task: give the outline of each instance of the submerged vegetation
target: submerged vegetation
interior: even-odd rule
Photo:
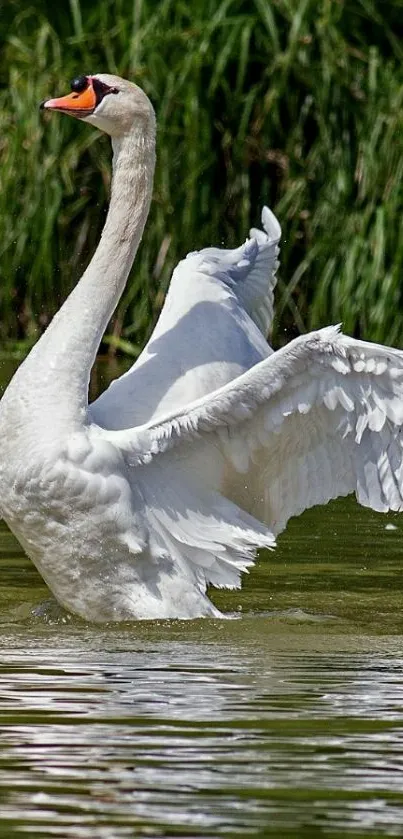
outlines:
[[[0,66],[0,336],[3,341],[33,341],[80,275],[97,242],[105,215],[110,175],[109,141],[91,128],[62,116],[40,114],[38,104],[42,98],[66,92],[69,79],[82,72],[115,72],[139,82],[155,104],[158,121],[158,156],[154,200],[144,238],[126,292],[109,329],[108,345],[135,354],[147,336],[158,311],[174,265],[187,251],[220,242],[230,247],[242,240],[250,225],[258,223],[261,204],[270,203],[283,226],[282,262],[277,300],[276,342],[299,331],[342,320],[346,331],[370,339],[403,345],[403,45],[395,35],[401,19],[401,0],[189,0],[101,0],[73,0],[62,4],[41,0],[31,4],[8,0],[0,14],[0,38],[3,59]]]

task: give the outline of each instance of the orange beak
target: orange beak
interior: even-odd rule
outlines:
[[[41,108],[49,110],[55,110],[81,118],[88,116],[93,112],[97,104],[97,99],[91,80],[84,91],[80,92],[73,92],[67,95],[57,98],[47,100],[42,103]]]

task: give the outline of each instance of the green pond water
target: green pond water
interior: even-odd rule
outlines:
[[[214,592],[214,602],[232,615],[232,620],[166,621],[98,627],[58,613],[50,601],[49,592],[5,525],[0,525],[0,837],[73,837],[77,839],[122,839],[126,837],[340,837],[403,837],[403,516],[380,516],[359,508],[351,498],[309,512],[291,522],[275,553],[263,556],[239,592]],[[101,365],[94,388],[102,384],[106,374]],[[12,370],[3,366],[4,381]]]

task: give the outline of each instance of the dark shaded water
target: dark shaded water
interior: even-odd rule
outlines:
[[[50,604],[39,618],[31,611],[50,597],[45,586],[4,526],[0,527],[0,837],[74,837],[78,839],[113,839],[141,837],[380,837],[403,836],[403,604],[402,557],[403,518],[372,515],[348,500],[315,510],[292,522],[275,553],[262,558],[240,592],[216,592],[215,603],[237,616],[233,620],[147,623],[98,628],[57,613]]]

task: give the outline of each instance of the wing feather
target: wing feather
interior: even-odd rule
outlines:
[[[253,227],[250,231],[250,238],[242,245],[236,249],[206,248],[198,252],[191,252],[175,271],[184,273],[188,276],[190,272],[212,276],[226,285],[233,291],[241,305],[266,338],[272,324],[274,290],[277,282],[276,273],[278,266],[279,243],[281,236],[281,228],[277,219],[270,209],[265,206],[262,211],[261,219],[263,231]]]
[[[403,408],[403,355],[401,351],[355,340],[343,335],[336,326],[327,328],[298,338],[222,388],[153,423],[121,432],[103,432],[122,450],[130,466],[141,466],[168,452],[186,462],[199,445],[223,458],[225,465],[225,479],[211,478],[211,487],[237,502],[240,486],[258,485],[259,503],[243,504],[250,514],[258,513],[274,533],[279,533],[290,517],[315,504],[326,503],[329,499],[355,492],[360,503],[381,511],[403,509],[403,466],[402,443]]]

